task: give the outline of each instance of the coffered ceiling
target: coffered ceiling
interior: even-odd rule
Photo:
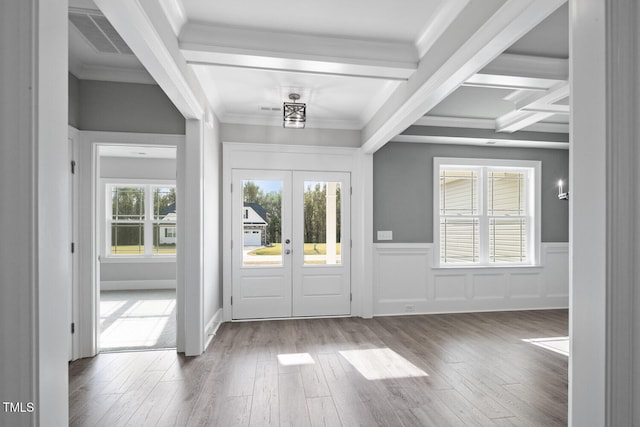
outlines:
[[[419,142],[456,143],[460,138],[451,130],[451,141],[430,135],[429,129],[481,128],[496,135],[494,144],[537,144],[518,135],[522,130],[549,133],[549,139],[566,148],[566,138],[553,136],[568,132],[568,12],[564,0],[405,0],[398,2],[370,0],[307,2],[272,1],[212,2],[196,0],[101,0],[71,0],[71,14],[82,12],[104,14],[138,58],[125,52],[100,52],[72,19],[70,23],[70,70],[80,78],[146,82],[157,81],[187,118],[199,105],[208,104],[221,122],[281,126],[281,107],[290,92],[300,93],[302,102],[307,103],[308,128],[361,129],[363,146],[372,152],[391,139]]]

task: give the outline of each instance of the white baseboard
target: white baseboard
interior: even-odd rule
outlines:
[[[541,265],[533,267],[465,268],[433,268],[433,244],[374,244],[374,316],[491,311],[501,311],[567,308],[569,291],[568,268],[568,243],[542,243],[541,248]]]
[[[205,330],[205,350],[209,345],[223,321],[223,312],[222,308],[219,308],[214,315],[209,321],[206,325]]]
[[[131,280],[127,281],[101,281],[100,286],[100,290],[108,291],[111,290],[156,290],[158,289],[162,290],[175,289],[177,284],[176,280]]]

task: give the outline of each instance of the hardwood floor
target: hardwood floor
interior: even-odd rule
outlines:
[[[70,416],[72,426],[160,425],[165,426],[377,426],[456,426],[460,425],[551,426],[567,424],[567,357],[522,341],[523,339],[567,336],[568,315],[566,310],[536,311],[384,317],[372,319],[348,318],[231,323],[223,324],[206,352],[198,358],[180,356],[172,351],[102,354],[92,359],[83,359],[70,364]]]

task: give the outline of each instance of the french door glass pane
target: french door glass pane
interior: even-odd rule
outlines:
[[[112,223],[111,232],[111,253],[114,255],[144,255],[144,223],[128,223]]]
[[[341,264],[341,182],[327,182],[305,181],[304,186],[304,265],[319,264],[329,265]]]
[[[442,263],[474,263],[479,261],[479,220],[476,218],[441,218],[440,223],[440,257]]]
[[[495,263],[521,263],[526,261],[527,233],[526,226],[527,222],[525,218],[491,218],[489,229],[489,261]]]
[[[243,266],[279,266],[283,265],[282,250],[282,196],[283,182],[279,180],[243,180],[243,206],[242,213],[243,235],[242,241],[243,255]]]

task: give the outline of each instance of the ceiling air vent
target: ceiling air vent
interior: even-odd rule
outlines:
[[[114,28],[104,16],[94,12],[88,13],[89,12],[71,11],[68,18],[71,22],[94,48],[99,52],[105,53],[134,54]]]

